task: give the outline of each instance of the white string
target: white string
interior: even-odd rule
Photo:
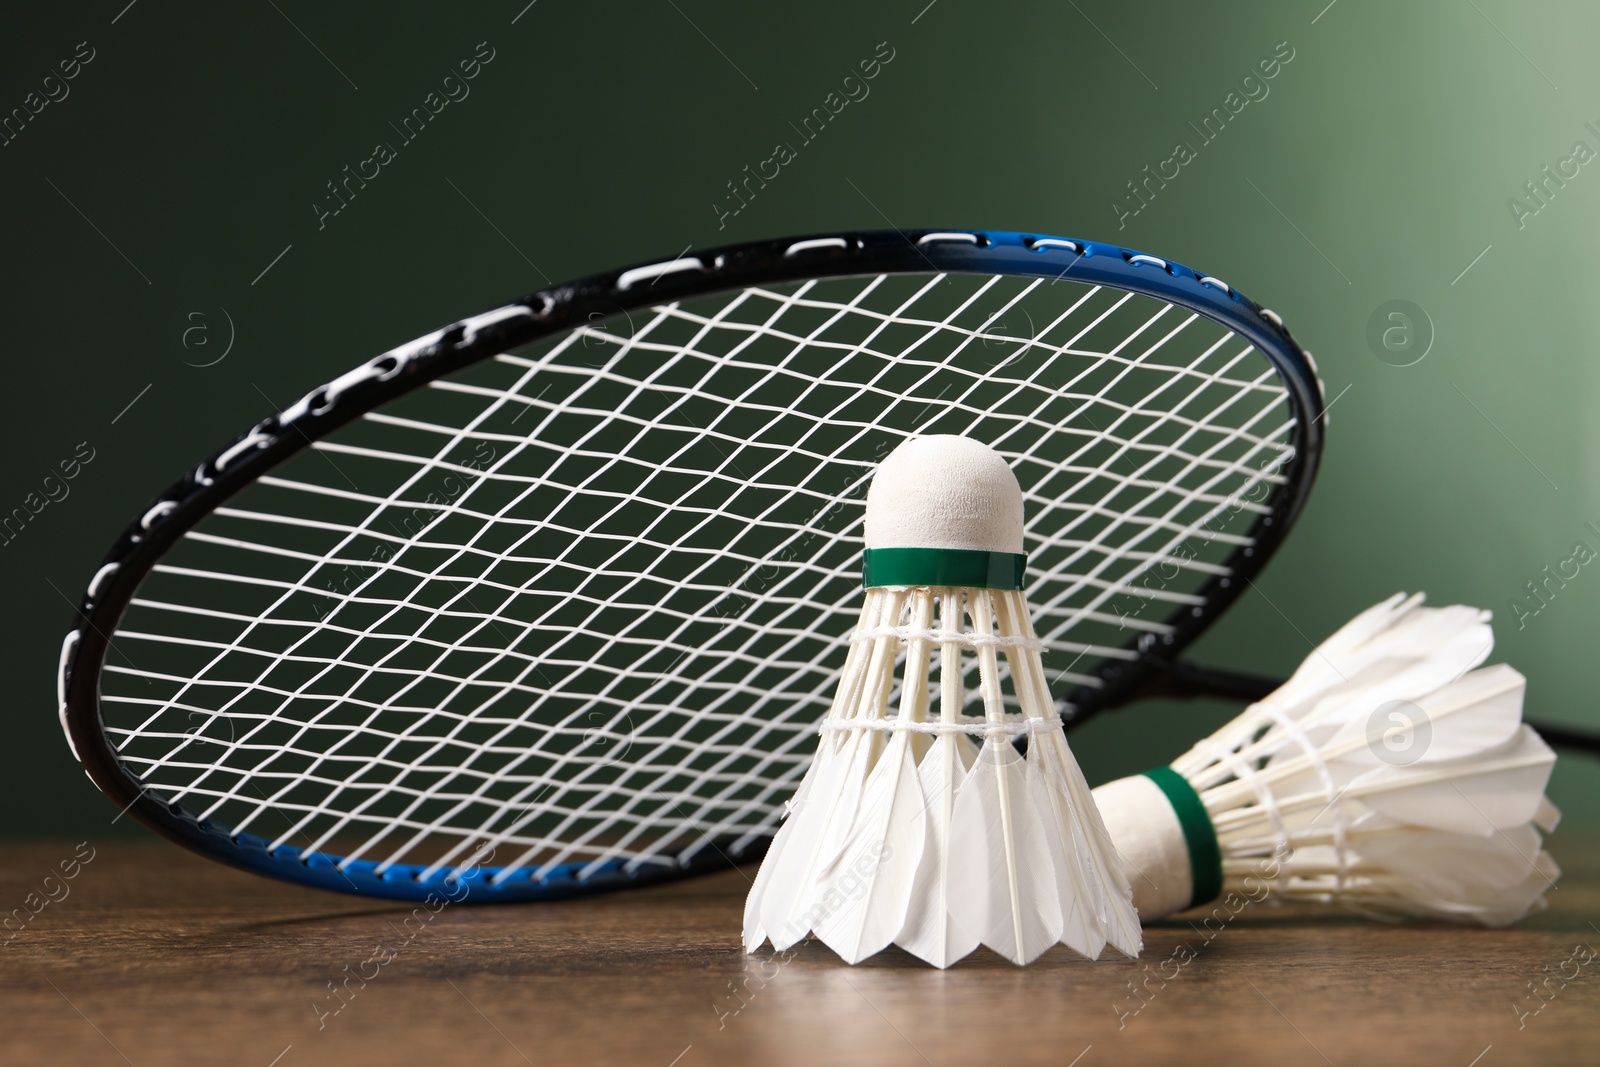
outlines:
[[[816,727],[819,733],[870,731],[893,733],[899,732],[932,735],[961,733],[977,736],[1022,736],[1062,728],[1062,720],[1056,715],[1027,717],[1013,716],[1002,721],[992,722],[983,717],[963,715],[954,720],[926,721],[903,720],[898,718],[878,719],[825,720]]]
[[[719,841],[768,833],[804,769],[838,672],[839,642],[858,605],[861,498],[876,462],[908,432],[969,432],[1006,454],[1024,484],[1036,641],[890,627],[869,634],[1039,652],[1053,685],[1095,684],[1098,663],[1133,659],[1132,636],[1172,632],[1168,614],[1202,603],[1195,590],[1241,545],[1293,431],[1281,382],[1249,344],[1190,312],[1117,291],[994,276],[936,276],[817,281],[657,307],[475,366],[367,415],[251,487],[192,531],[144,583],[123,624],[105,677],[103,717],[121,760],[159,796],[224,825],[309,851],[456,869],[480,845],[511,866],[671,863]],[[997,734],[1039,728],[1007,718]]]
[[[1226,766],[1236,778],[1249,786],[1267,817],[1275,846],[1273,855],[1286,858],[1292,851],[1291,838],[1270,785],[1264,781],[1249,761],[1241,758],[1233,749],[1210,738],[1206,738],[1196,743],[1195,748],[1208,753],[1218,762]]]
[[[1045,647],[1043,641],[1021,635],[1003,636],[933,628],[904,627],[877,627],[856,631],[849,635],[848,642],[853,643],[875,640],[881,637],[893,637],[902,642],[918,639],[927,640],[939,645],[954,644],[972,648],[991,647],[999,649],[1012,648],[1042,651]]]
[[[1337,901],[1345,890],[1349,867],[1347,844],[1349,822],[1344,805],[1339,803],[1340,792],[1318,745],[1306,734],[1299,721],[1270,701],[1262,701],[1255,706],[1274,722],[1287,736],[1288,741],[1298,746],[1312,766],[1313,772],[1321,782],[1328,805],[1317,815],[1332,812],[1332,845],[1336,860],[1336,869],[1332,899]]]

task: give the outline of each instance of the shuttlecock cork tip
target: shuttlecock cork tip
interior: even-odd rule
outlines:
[[[866,549],[899,548],[949,549],[981,552],[1022,554],[1023,550],[1023,497],[1018,481],[1004,458],[983,443],[959,435],[931,435],[908,438],[882,461],[869,489],[865,510],[864,537]]]

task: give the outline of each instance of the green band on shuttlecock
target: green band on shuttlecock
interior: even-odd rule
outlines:
[[[1027,555],[1016,553],[990,552],[980,550],[892,547],[865,549],[863,559],[863,585],[867,588],[889,586],[947,586],[1015,590],[1022,589]]]
[[[1220,847],[1212,821],[1198,793],[1184,777],[1168,765],[1143,772],[1164,794],[1176,814],[1187,846],[1191,868],[1193,888],[1189,907],[1209,902],[1222,895],[1223,871]]]

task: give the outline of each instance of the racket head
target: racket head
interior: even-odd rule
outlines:
[[[174,565],[162,561],[198,542],[214,547],[229,538],[206,533],[221,509],[262,492],[273,472],[318,449],[344,449],[340,458],[359,457],[364,446],[339,444],[340,434],[369,424],[409,429],[404,418],[384,414],[427,390],[511,395],[525,409],[539,402],[520,386],[474,386],[462,376],[502,368],[505,360],[524,377],[554,370],[550,352],[571,352],[576,337],[603,350],[589,373],[592,380],[607,381],[621,352],[673,366],[688,352],[719,369],[730,364],[727,351],[696,351],[702,341],[666,341],[653,347],[638,331],[678,325],[691,333],[762,332],[727,309],[747,299],[796,309],[830,285],[853,279],[880,296],[897,285],[934,291],[941,283],[956,293],[940,305],[943,321],[871,308],[859,288],[846,291],[854,296],[811,301],[847,320],[866,319],[869,342],[854,335],[830,347],[816,335],[782,334],[791,351],[820,352],[838,358],[821,372],[793,371],[785,362],[799,406],[816,394],[818,382],[856,389],[854,401],[898,405],[871,381],[842,381],[827,378],[866,352],[906,366],[926,363],[966,376],[958,380],[1000,381],[992,356],[974,373],[962,354],[997,348],[1012,367],[1006,388],[1029,393],[1036,407],[1007,413],[993,428],[1003,434],[1054,441],[1051,419],[1060,418],[1064,445],[1075,447],[1097,435],[1069,423],[1088,413],[1133,419],[1150,390],[1132,381],[1152,351],[1172,351],[1183,345],[1170,339],[1197,322],[1222,339],[1192,344],[1198,358],[1163,366],[1161,392],[1181,382],[1185,399],[1120,439],[1112,431],[1099,444],[1106,447],[1078,465],[1022,453],[1017,462],[1033,502],[1045,501],[1061,486],[1095,493],[1096,480],[1125,459],[1132,474],[1117,476],[1116,493],[1138,493],[1185,444],[1207,433],[1238,448],[1186,458],[1205,475],[1217,468],[1212,490],[1183,488],[1191,512],[1180,520],[1146,523],[1166,548],[1141,554],[1121,548],[1105,553],[1124,569],[1106,578],[1074,576],[1072,560],[1093,537],[1055,537],[1051,529],[1036,530],[1055,567],[1043,577],[1092,594],[1097,606],[1080,612],[1081,603],[1061,610],[1079,613],[1073,626],[1093,625],[1114,638],[1057,643],[1097,650],[1082,671],[1071,668],[1087,654],[1079,651],[1060,675],[1078,682],[1060,701],[1065,717],[1079,720],[1129,699],[1222,613],[1274,553],[1306,501],[1320,457],[1324,431],[1321,388],[1310,357],[1284,329],[1281,320],[1227,285],[1193,269],[1116,245],[1011,232],[930,230],[844,233],[756,242],[600,274],[553,288],[460,322],[388,351],[305,395],[202,462],[157,498],[127,527],[89,583],[74,626],[63,643],[59,668],[61,722],[73,752],[97,786],[147,828],[210,857],[256,872],[316,887],[410,900],[470,887],[467,900],[550,898],[620,888],[721,867],[756,857],[791,790],[810,748],[810,723],[821,718],[827,695],[817,679],[828,675],[826,644],[835,645],[849,627],[835,625],[857,593],[840,558],[856,558],[860,497],[872,465],[858,453],[844,466],[855,480],[832,489],[839,511],[854,509],[855,522],[816,520],[806,534],[823,545],[795,565],[825,569],[831,612],[807,614],[805,595],[788,597],[809,650],[795,662],[807,667],[804,697],[781,713],[770,737],[743,733],[727,747],[782,749],[783,761],[758,768],[771,778],[755,798],[739,799],[741,815],[684,820],[677,838],[644,850],[603,844],[565,856],[526,847],[516,834],[489,822],[481,835],[453,825],[442,858],[414,861],[392,852],[353,855],[312,824],[328,799],[285,803],[303,826],[292,844],[283,834],[240,825],[219,808],[219,787],[203,785],[209,778],[251,779],[250,759],[273,761],[245,743],[264,719],[217,710],[215,704],[187,709],[163,696],[138,701],[115,688],[140,671],[120,666],[121,647],[132,647],[126,616],[150,580],[167,581]],[[1204,415],[1208,389],[1225,388],[1226,406],[1263,397],[1279,407],[1284,420],[1270,434],[1243,415],[1209,426]],[[1049,331],[1092,337],[1098,321],[1128,333],[1138,357],[1062,343]],[[949,343],[941,355],[918,360],[918,343],[884,341],[884,331],[912,323]],[[878,456],[908,432],[962,432],[938,419],[872,428],[878,431]],[[423,547],[432,512],[414,529],[402,525],[391,560]],[[1006,317],[1031,306],[1066,309],[1050,326],[1012,324]],[[652,384],[654,371],[621,376],[636,395],[651,388],[692,396],[698,387]],[[1088,521],[1097,505],[1077,502],[1070,509],[1051,508],[1045,524]],[[318,559],[296,583],[325,582],[328,568],[362,565],[344,557]],[[1115,326],[1123,308],[1155,308],[1153,315],[1141,312],[1142,327]],[[739,388],[731,382],[720,387],[723,410],[740,410]],[[742,448],[736,434],[705,434],[713,450]],[[925,401],[941,412],[965,419],[960,398]],[[150,725],[167,716],[199,718],[192,730]],[[1017,353],[1061,361],[1053,379]],[[114,701],[158,709],[141,725]],[[153,780],[149,768],[191,776],[187,786]],[[543,344],[539,359],[518,363],[503,353]],[[1245,360],[1251,369],[1218,371],[1202,359]],[[1111,596],[1133,597],[1140,611],[1126,613],[1112,606]],[[785,599],[780,592],[758,594],[753,601],[769,608]],[[1182,588],[1168,593],[1166,583],[1152,576],[1170,569]],[[1075,378],[1070,359],[1081,358],[1096,364]],[[759,501],[735,506],[753,520],[759,513]],[[1203,559],[1183,555],[1198,534]],[[227,757],[246,752],[246,763],[224,770]],[[566,487],[566,500],[584,500],[582,487]],[[1029,599],[1048,616],[1051,596]],[[586,373],[573,361],[561,368],[570,377]],[[445,463],[467,478],[472,465]],[[757,423],[746,423],[753,443],[762,431]],[[825,423],[820,403],[808,425]],[[563,535],[552,517],[543,533]],[[329,784],[329,795],[348,792],[348,786]],[[696,611],[716,615],[718,609],[702,602]],[[701,467],[722,469],[716,460],[702,458]],[[227,724],[228,738],[214,735],[217,724]],[[167,751],[151,757],[147,747],[165,745]],[[641,614],[651,610],[642,600],[631,608]],[[195,639],[167,634],[169,644]],[[402,819],[402,837],[416,828]],[[255,777],[276,789],[270,774]],[[809,450],[796,448],[796,458],[807,458]],[[873,348],[892,349],[890,360]]]

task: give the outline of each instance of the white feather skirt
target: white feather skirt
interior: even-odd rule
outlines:
[[[1021,966],[1058,943],[1096,959],[1107,944],[1132,957],[1141,949],[1140,927],[1122,865],[1056,717],[1040,659],[1040,647],[1021,592],[925,587],[869,589],[817,752],[763,863],[745,905],[744,944],[752,952],[765,940],[781,951],[813,933],[850,964],[895,944],[937,967],[948,967],[982,945]],[[967,716],[968,680],[975,675],[983,716]],[[934,661],[939,694],[937,719],[931,716]],[[1013,712],[1002,689],[1002,674],[1009,675]],[[1020,734],[1029,738],[1025,757],[1014,743]]]

